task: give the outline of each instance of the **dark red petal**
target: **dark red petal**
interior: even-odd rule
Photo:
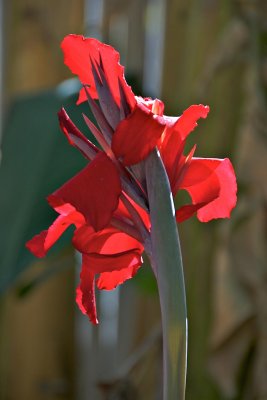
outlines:
[[[226,218],[230,216],[230,213],[236,204],[236,197],[237,187],[235,174],[231,163],[229,159],[225,159],[221,160],[217,159],[209,159],[193,158],[185,174],[180,186],[181,189],[186,189],[189,193],[192,199],[193,204],[205,203],[205,205],[197,210],[197,214],[199,221],[206,222],[216,218]]]
[[[120,96],[120,114],[121,120],[127,117],[128,116],[135,105],[136,101],[133,102],[131,99],[131,95],[129,96],[128,88],[127,86],[125,90],[124,78],[119,77],[118,84],[119,84]]]
[[[192,204],[183,206],[179,208],[176,212],[176,220],[179,224],[180,223],[186,220],[192,216],[193,215],[194,215],[197,210],[205,205],[205,203],[199,203],[197,204]]]
[[[103,229],[109,222],[118,205],[119,198],[121,191],[120,179],[116,167],[112,162],[105,154],[101,152],[96,156],[94,160],[75,176],[67,182],[59,189],[53,193],[53,195],[76,208],[76,210],[83,214],[88,224],[92,225],[96,231]]]
[[[133,265],[135,266],[130,266],[122,269],[118,271],[107,272],[101,273],[99,277],[96,282],[98,288],[100,289],[111,290],[115,288],[120,284],[121,284],[127,280],[132,278],[137,272],[140,266],[141,265]]]
[[[84,119],[86,124],[96,139],[99,144],[102,148],[105,153],[111,158],[113,154],[110,147],[108,143],[105,139],[103,135],[87,116],[84,114],[83,113],[83,117]]]
[[[133,207],[139,215],[148,231],[150,231],[151,225],[150,217],[147,211],[146,211],[124,192],[123,191],[124,197],[125,195]],[[126,207],[120,199],[118,207],[114,214],[114,217],[116,217],[120,219],[128,220],[130,224],[134,224],[132,217],[130,213]]]
[[[79,226],[85,224],[85,220],[82,214],[77,211],[71,204],[64,202],[64,201],[53,194],[52,194],[47,197],[47,200],[50,206],[57,212],[61,215],[67,216],[69,220],[78,227]]]
[[[151,227],[151,225],[150,217],[148,213],[140,206],[135,202],[127,195],[126,196],[132,205],[136,210],[141,218],[145,226],[149,231]],[[122,207],[119,203],[119,210],[122,210]]]
[[[76,292],[76,301],[81,311],[88,316],[92,323],[98,324],[97,314],[96,310],[95,289],[95,275],[91,268],[91,261],[87,255],[82,255],[82,268],[80,276],[80,284]]]
[[[106,119],[114,130],[120,121],[120,105],[119,107],[113,95],[110,87],[103,70],[102,59],[100,55],[100,65],[90,58],[91,62],[91,66],[94,78],[96,88],[98,96],[100,106],[103,112]]]
[[[135,104],[135,100],[134,95],[124,78],[124,67],[119,64],[119,53],[112,47],[104,44],[93,38],[85,38],[79,35],[69,35],[64,38],[61,45],[64,55],[64,61],[73,73],[77,75],[82,83],[90,85],[89,92],[93,98],[97,98],[97,93],[94,79],[92,71],[90,58],[98,64],[100,64],[100,60],[113,97],[120,107],[120,95],[119,80],[120,80],[127,98],[127,100],[131,108],[133,108]],[[79,102],[87,100],[84,90],[83,88],[80,94]]]
[[[83,253],[97,253],[107,255],[112,255],[117,253],[121,253],[135,249],[139,248],[141,254],[143,250],[143,247],[141,243],[135,239],[125,233],[118,230],[117,228],[111,227],[106,228],[98,232],[93,232],[92,227],[84,225],[75,231],[73,238],[73,244],[77,250]]]
[[[99,149],[84,136],[71,120],[66,112],[64,108],[63,108],[58,112],[58,116],[61,130],[62,130],[71,145],[79,149],[82,153],[87,159],[92,160],[99,151]]]
[[[30,240],[26,244],[26,246],[35,256],[40,258],[45,256],[47,252],[71,224],[72,222],[65,216],[59,216],[49,228],[49,229],[43,231],[39,234],[35,236]]]
[[[190,165],[194,154],[196,149],[196,145],[195,144],[186,157],[182,154],[177,157],[176,162],[176,168],[173,168],[172,175],[171,187],[173,195],[176,196],[177,193],[180,187],[180,185],[186,172]]]
[[[112,149],[117,158],[122,158],[123,164],[127,166],[135,164],[146,158],[149,153],[156,145],[165,128],[163,117],[159,117],[153,114],[146,106],[141,103],[138,103],[132,113],[125,119],[120,122],[113,136],[112,145]]]
[[[84,87],[87,100],[91,110],[103,135],[108,143],[110,144],[111,142],[112,137],[113,133],[113,130],[107,121],[105,117],[103,112],[97,103],[97,101],[92,98],[88,90],[88,87],[84,86],[86,87]]]

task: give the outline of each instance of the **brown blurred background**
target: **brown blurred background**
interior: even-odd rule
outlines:
[[[76,309],[74,295],[79,273],[79,260],[70,247],[63,245],[42,262],[36,262],[24,249],[24,242],[51,222],[53,216],[43,198],[74,173],[82,163],[64,141],[57,127],[56,113],[61,104],[70,106],[78,119],[81,112],[74,104],[79,87],[75,80],[60,82],[72,77],[64,65],[60,47],[61,39],[70,32],[96,37],[119,49],[127,75],[136,93],[162,98],[166,105],[166,114],[178,115],[192,103],[210,104],[210,115],[191,136],[191,144],[198,143],[197,156],[231,158],[237,171],[239,191],[238,205],[230,220],[201,224],[195,218],[180,225],[188,301],[189,327],[189,347],[187,400],[267,400],[267,265],[266,261],[267,207],[267,117],[266,109],[267,71],[267,0],[0,0],[1,101],[2,163],[0,167],[0,235],[0,264],[2,297],[0,304],[0,400],[133,400],[161,400],[161,357],[160,318],[155,283],[147,265],[139,272],[137,277],[117,290],[98,294],[100,325],[95,328]]]

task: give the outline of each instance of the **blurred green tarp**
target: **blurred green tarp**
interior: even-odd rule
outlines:
[[[55,89],[28,96],[17,98],[10,107],[5,125],[2,152],[2,160],[0,168],[0,186],[1,190],[0,203],[0,241],[1,245],[0,260],[0,293],[13,283],[17,276],[35,259],[25,247],[25,243],[35,235],[50,225],[55,218],[56,214],[47,203],[45,198],[86,165],[86,161],[79,152],[69,145],[65,137],[60,131],[56,113],[63,105],[80,128],[86,132],[85,126],[80,126],[83,119],[79,116],[84,112],[91,117],[88,105],[84,104],[78,107],[75,104],[79,87],[77,80],[69,80],[60,85]],[[67,232],[55,247],[57,249],[65,245],[69,236]],[[93,140],[91,133],[87,132],[88,137]]]

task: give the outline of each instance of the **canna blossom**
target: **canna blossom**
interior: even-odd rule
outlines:
[[[111,47],[96,40],[76,35],[68,35],[62,42],[65,63],[79,78],[82,84],[78,102],[87,101],[97,122],[97,126],[84,115],[85,122],[99,144],[99,148],[90,142],[71,120],[63,107],[58,114],[60,127],[71,145],[77,148],[88,161],[87,166],[47,198],[49,204],[59,215],[51,226],[28,242],[27,247],[36,257],[44,257],[48,251],[70,225],[76,226],[72,241],[74,248],[82,254],[82,267],[76,300],[82,312],[87,315],[93,323],[98,323],[95,299],[95,287],[110,290],[135,275],[142,263],[142,254],[145,249],[149,257],[154,257],[151,253],[149,205],[146,186],[144,163],[151,151],[157,148],[166,169],[173,197],[179,196],[179,190],[186,190],[193,201],[176,210],[176,222],[181,222],[196,214],[200,221],[207,222],[216,218],[228,218],[236,202],[236,182],[234,170],[229,159],[215,159],[194,157],[196,146],[187,154],[183,154],[187,137],[196,128],[198,119],[207,117],[210,107],[202,105],[191,105],[180,117],[171,117],[164,115],[164,105],[162,101],[135,96],[124,77],[124,69],[119,62],[119,54]]]

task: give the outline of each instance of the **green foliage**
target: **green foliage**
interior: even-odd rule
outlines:
[[[132,281],[132,283],[136,285],[145,293],[149,295],[157,295],[158,293],[157,285],[155,277],[149,262],[144,252],[144,262],[142,266]]]

